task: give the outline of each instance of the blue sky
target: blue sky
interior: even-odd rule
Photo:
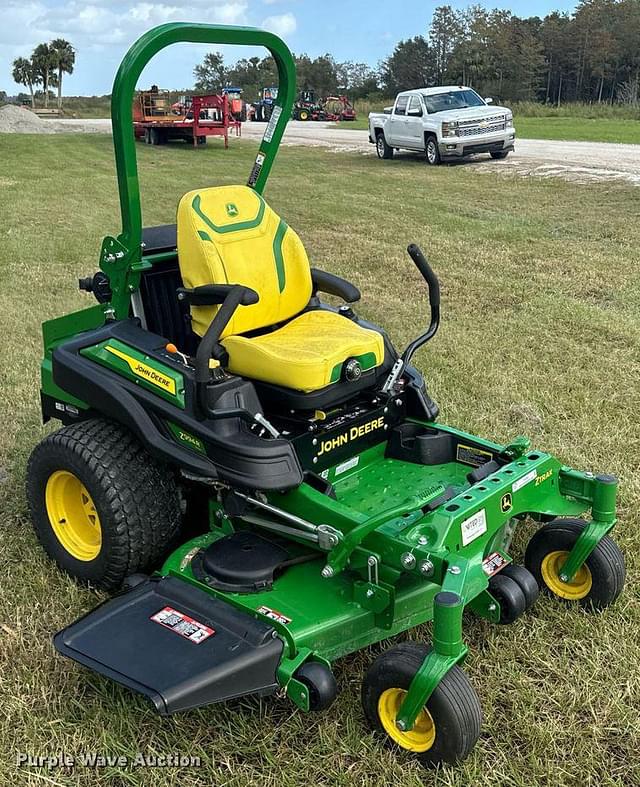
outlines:
[[[74,75],[65,78],[65,93],[90,95],[110,92],[115,69],[127,48],[142,32],[157,24],[168,21],[196,21],[265,27],[282,36],[294,52],[316,55],[329,51],[339,60],[354,60],[374,65],[389,54],[398,40],[424,32],[435,7],[443,3],[420,0],[397,0],[383,3],[376,0],[163,0],[106,0],[90,2],[75,0],[0,0],[0,88],[12,93],[18,90],[11,78],[11,63],[17,56],[28,56],[37,43],[59,36],[67,39],[78,49]],[[193,65],[200,60],[206,49],[192,45],[183,45],[167,50],[150,63],[140,83],[154,82],[166,88],[189,87],[192,83]],[[509,9],[520,15],[543,15],[552,10],[571,10],[576,3],[550,0],[515,0],[511,3],[479,2],[483,6]],[[251,50],[223,49],[227,62],[252,54]],[[452,2],[453,6],[463,8],[467,2]]]

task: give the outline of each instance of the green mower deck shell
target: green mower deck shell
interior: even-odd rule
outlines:
[[[565,467],[546,452],[527,452],[472,487],[466,479],[471,466],[460,462],[424,466],[384,457],[385,442],[360,454],[352,467],[336,476],[336,466],[327,470],[337,495],[335,501],[306,484],[286,494],[271,495],[271,502],[318,525],[330,521],[345,537],[328,555],[290,568],[268,591],[247,595],[227,594],[208,587],[209,591],[255,616],[269,620],[286,643],[284,660],[297,660],[300,654],[331,661],[432,619],[434,623],[434,648],[417,679],[414,697],[410,691],[404,723],[409,727],[445,672],[467,654],[461,638],[462,612],[468,604],[474,612],[495,621],[497,604],[488,591],[488,577],[482,561],[496,550],[496,540],[512,518],[530,515],[537,517],[576,516],[603,493],[611,500],[612,484]],[[202,586],[190,569],[193,555],[229,532],[214,515],[212,533],[186,543],[171,555],[160,571]],[[614,524],[614,511],[609,508],[598,513],[606,518],[594,521],[582,547],[585,556]],[[426,516],[421,508],[444,488],[454,486],[458,494]],[[487,525],[476,534],[464,535],[466,524],[482,513]],[[438,424],[439,428],[478,448],[478,437]],[[507,447],[480,440],[485,449],[497,454]],[[441,593],[453,597],[447,605],[436,602]],[[331,577],[322,576],[324,565],[335,567]],[[374,581],[370,561],[373,557],[379,577]],[[562,493],[567,486],[577,498]],[[433,566],[426,578],[424,566]]]

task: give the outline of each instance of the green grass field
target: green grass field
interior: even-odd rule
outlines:
[[[640,144],[640,121],[631,119],[566,117],[532,117],[516,115],[514,121],[518,137],[525,139],[541,139]],[[341,130],[368,130],[368,116],[360,115],[352,122],[341,122],[335,126]]]
[[[601,142],[640,144],[640,120],[635,120],[614,118],[610,119],[599,118],[555,117],[526,117],[515,115],[516,132],[520,138]]]
[[[640,144],[640,116],[637,110],[625,107],[602,105],[567,104],[558,108],[529,102],[513,106],[516,131],[519,138],[584,141]],[[373,106],[366,102],[356,102],[356,109],[358,113],[355,122],[344,122],[339,124],[339,129],[368,129],[368,111],[381,111],[381,107]]]
[[[532,612],[508,628],[468,618],[464,632],[471,651],[465,668],[484,705],[484,732],[467,763],[429,775],[407,758],[387,752],[364,726],[359,700],[360,677],[384,644],[343,659],[334,666],[342,693],[329,713],[305,716],[283,699],[239,701],[162,720],[137,697],[53,653],[51,634],[96,604],[101,596],[64,578],[45,558],[31,531],[23,490],[26,457],[45,431],[39,422],[38,381],[40,321],[92,303],[76,290],[77,278],[95,270],[101,236],[118,231],[118,206],[109,136],[0,137],[0,158],[11,163],[0,176],[0,346],[4,384],[0,441],[0,785],[191,787],[195,785],[367,785],[631,787],[640,783],[640,722],[639,479],[640,282],[638,268],[640,190],[617,183],[588,186],[479,172],[470,167],[425,168],[420,159],[402,158],[383,167],[375,158],[298,148],[282,149],[265,196],[302,236],[312,263],[352,279],[364,292],[360,313],[387,326],[400,347],[425,326],[428,311],[423,286],[404,249],[409,241],[421,244],[442,281],[442,322],[439,336],[417,356],[444,421],[505,442],[522,433],[575,467],[613,472],[621,477],[619,524],[614,533],[628,560],[627,590],[615,606],[597,617],[542,597]],[[139,147],[146,225],[173,221],[179,196],[197,186],[245,181],[255,151],[252,145],[234,140],[228,152],[211,142],[204,151],[183,146]],[[127,755],[178,752],[202,757],[201,769],[16,770],[16,753],[51,754],[59,752]],[[519,532],[514,552],[520,559],[531,528]],[[420,627],[408,636],[429,639],[429,627]]]

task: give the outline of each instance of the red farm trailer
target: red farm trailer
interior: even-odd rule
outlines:
[[[180,100],[172,104],[169,92],[160,90],[154,85],[150,91],[142,91],[135,97],[133,105],[133,123],[135,137],[153,145],[164,144],[173,140],[183,140],[189,142],[195,146],[205,144],[208,136],[222,136],[227,149],[229,129],[233,129],[238,137],[241,132],[241,123],[231,117],[229,100],[226,95],[182,96]]]

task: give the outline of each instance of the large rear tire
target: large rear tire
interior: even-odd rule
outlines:
[[[63,570],[78,580],[108,590],[118,589],[128,575],[154,569],[172,544],[180,525],[180,504],[177,486],[172,471],[151,458],[133,435],[118,425],[101,419],[93,419],[64,427],[46,437],[32,452],[27,469],[27,496],[36,535],[47,553]]]

